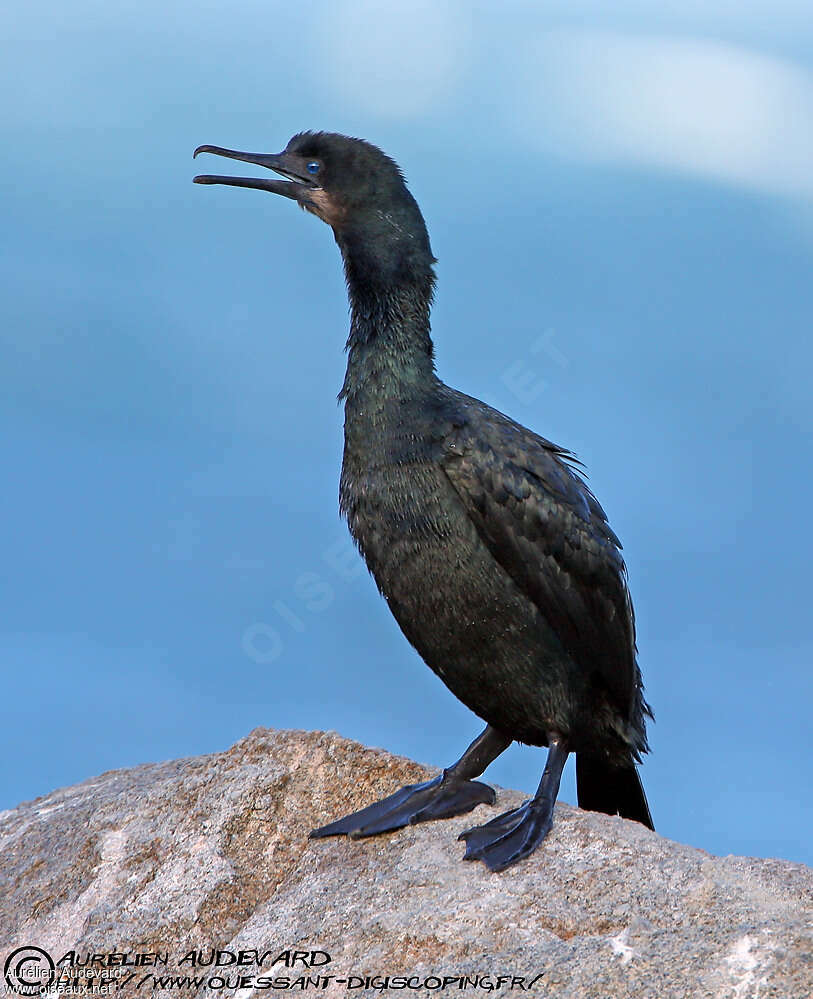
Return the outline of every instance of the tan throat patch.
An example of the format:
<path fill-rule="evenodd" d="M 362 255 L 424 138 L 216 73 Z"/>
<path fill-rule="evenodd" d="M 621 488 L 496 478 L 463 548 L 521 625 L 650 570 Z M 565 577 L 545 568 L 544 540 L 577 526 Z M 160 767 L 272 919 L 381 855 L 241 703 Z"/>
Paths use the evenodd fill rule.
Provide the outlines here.
<path fill-rule="evenodd" d="M 322 189 L 313 189 L 308 192 L 310 202 L 304 204 L 305 208 L 331 226 L 339 225 L 344 214 L 341 208 L 336 204 L 328 193 Z"/>

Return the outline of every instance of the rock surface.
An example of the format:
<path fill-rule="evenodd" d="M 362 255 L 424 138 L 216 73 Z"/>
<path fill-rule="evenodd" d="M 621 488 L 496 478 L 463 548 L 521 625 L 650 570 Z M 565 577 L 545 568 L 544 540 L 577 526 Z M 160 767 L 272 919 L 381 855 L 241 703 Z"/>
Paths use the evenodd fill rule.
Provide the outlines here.
<path fill-rule="evenodd" d="M 377 994 L 365 976 L 390 976 L 388 994 L 507 994 L 552 997 L 799 999 L 813 995 L 810 926 L 813 872 L 804 866 L 776 860 L 718 857 L 664 839 L 634 823 L 557 805 L 555 827 L 544 845 L 528 861 L 497 875 L 478 863 L 463 863 L 458 833 L 521 801 L 517 792 L 499 791 L 496 807 L 366 840 L 307 840 L 309 829 L 431 773 L 420 765 L 327 733 L 256 730 L 225 753 L 111 772 L 0 814 L 0 959 L 14 975 L 16 947 L 40 947 L 57 963 L 55 983 L 79 983 L 77 962 L 99 955 L 83 982 L 106 986 L 120 996 L 273 995 L 287 977 L 298 992 L 324 996 Z M 191 950 L 206 959 L 219 949 L 221 966 L 193 964 Z M 46 959 L 37 954 L 19 973 L 31 975 Z"/>

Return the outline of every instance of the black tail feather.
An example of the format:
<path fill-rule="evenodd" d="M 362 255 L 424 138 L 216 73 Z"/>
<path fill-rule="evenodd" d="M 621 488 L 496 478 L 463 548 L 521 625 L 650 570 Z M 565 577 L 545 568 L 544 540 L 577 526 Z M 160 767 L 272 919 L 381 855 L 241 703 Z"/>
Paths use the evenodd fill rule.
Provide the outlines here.
<path fill-rule="evenodd" d="M 617 814 L 625 818 L 637 821 L 654 831 L 654 826 L 647 801 L 637 769 L 632 763 L 627 767 L 613 766 L 594 756 L 577 753 L 576 768 L 578 803 L 581 808 L 613 815 Z"/>

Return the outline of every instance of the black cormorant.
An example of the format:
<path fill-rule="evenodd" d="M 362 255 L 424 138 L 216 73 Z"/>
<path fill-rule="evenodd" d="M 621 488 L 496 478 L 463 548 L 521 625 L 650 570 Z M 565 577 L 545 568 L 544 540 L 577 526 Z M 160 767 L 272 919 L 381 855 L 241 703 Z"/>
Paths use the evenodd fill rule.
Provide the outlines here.
<path fill-rule="evenodd" d="M 577 472 L 575 456 L 481 402 L 445 385 L 436 375 L 429 327 L 435 263 L 423 217 L 396 163 L 369 142 L 332 133 L 306 132 L 294 136 L 280 155 L 252 154 L 204 144 L 195 153 L 207 152 L 269 168 L 286 180 L 199 175 L 194 182 L 256 188 L 289 197 L 331 226 L 343 259 L 351 310 L 347 372 L 340 395 L 345 407 L 345 438 L 339 505 L 363 558 L 407 639 L 452 692 L 488 725 L 457 762 L 432 781 L 414 785 L 312 832 L 311 836 L 367 836 L 422 821 L 461 814 L 496 799 L 493 788 L 474 780 L 514 740 L 549 749 L 537 794 L 521 806 L 465 833 L 466 859 L 479 859 L 498 871 L 529 855 L 549 831 L 563 767 L 569 753 L 575 751 L 579 806 L 625 817 L 654 828 L 635 764 L 647 749 L 645 716 L 650 716 L 636 659 L 634 619 L 619 542 L 596 498 Z"/>

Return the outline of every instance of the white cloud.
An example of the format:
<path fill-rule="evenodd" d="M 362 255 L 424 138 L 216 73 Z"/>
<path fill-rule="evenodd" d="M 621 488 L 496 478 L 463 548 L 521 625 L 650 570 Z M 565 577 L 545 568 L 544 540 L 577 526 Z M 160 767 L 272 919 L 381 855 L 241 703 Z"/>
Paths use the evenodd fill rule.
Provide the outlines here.
<path fill-rule="evenodd" d="M 520 126 L 524 136 L 563 155 L 584 160 L 637 164 L 704 176 L 764 192 L 813 198 L 813 75 L 792 64 L 732 45 L 709 41 L 589 31 L 555 31 L 539 36 L 529 49 L 521 71 L 528 100 L 523 103 Z"/>

